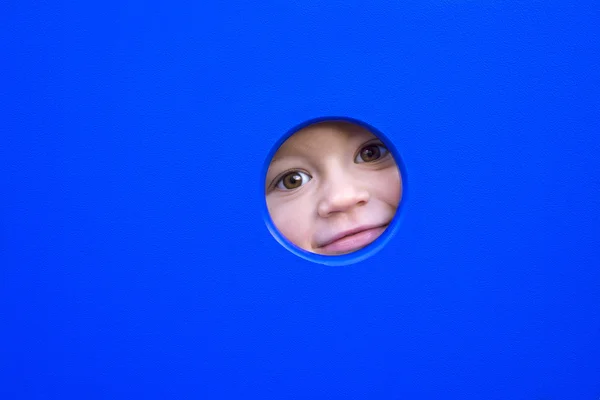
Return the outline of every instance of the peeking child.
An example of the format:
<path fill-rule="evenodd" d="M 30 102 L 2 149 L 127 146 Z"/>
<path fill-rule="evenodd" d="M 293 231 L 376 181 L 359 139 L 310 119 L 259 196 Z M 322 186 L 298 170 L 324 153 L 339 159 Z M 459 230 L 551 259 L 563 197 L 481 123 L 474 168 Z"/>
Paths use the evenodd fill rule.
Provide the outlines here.
<path fill-rule="evenodd" d="M 275 225 L 282 235 L 300 248 L 317 254 L 334 255 L 350 253 L 367 246 L 383 233 L 394 216 L 402 195 L 402 183 L 398 167 L 390 152 L 377 137 L 363 127 L 344 121 L 328 121 L 314 124 L 300 130 L 283 143 L 271 161 L 266 178 L 266 198 L 269 213 Z"/>

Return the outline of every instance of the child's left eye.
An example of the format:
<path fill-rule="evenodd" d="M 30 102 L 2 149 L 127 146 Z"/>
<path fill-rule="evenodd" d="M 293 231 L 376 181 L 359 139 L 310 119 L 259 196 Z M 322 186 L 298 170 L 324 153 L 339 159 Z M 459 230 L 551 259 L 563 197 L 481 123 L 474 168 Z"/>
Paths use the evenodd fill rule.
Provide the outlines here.
<path fill-rule="evenodd" d="M 369 144 L 361 149 L 355 158 L 355 162 L 358 163 L 373 162 L 385 156 L 389 152 L 387 148 L 380 144 Z"/>

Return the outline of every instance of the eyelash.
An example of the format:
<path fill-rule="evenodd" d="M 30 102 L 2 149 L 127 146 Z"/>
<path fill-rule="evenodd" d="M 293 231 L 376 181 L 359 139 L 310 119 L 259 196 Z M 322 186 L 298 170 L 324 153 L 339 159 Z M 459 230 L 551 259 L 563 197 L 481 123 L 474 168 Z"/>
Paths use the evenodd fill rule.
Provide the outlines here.
<path fill-rule="evenodd" d="M 309 173 L 299 170 L 290 170 L 285 172 L 279 177 L 274 180 L 273 189 L 278 189 L 284 191 L 288 191 L 296 189 L 296 188 L 289 189 L 285 188 L 281 188 L 279 187 L 283 182 L 285 178 L 295 173 L 302 176 L 302 180 L 304 180 L 304 176 L 301 175 L 306 175 L 309 179 L 301 185 L 302 187 L 304 183 L 306 183 L 312 179 L 312 177 Z"/>
<path fill-rule="evenodd" d="M 373 142 L 371 143 L 367 143 L 361 146 L 359 150 L 354 157 L 354 163 L 369 163 L 376 162 L 387 156 L 389 153 L 389 149 L 380 142 Z M 288 188 L 279 188 L 280 185 L 286 177 L 294 173 L 300 174 L 304 181 L 304 175 L 308 176 L 308 180 L 301 185 L 300 187 L 312 179 L 312 176 L 308 173 L 301 170 L 293 169 L 284 172 L 276 178 L 274 180 L 271 186 L 272 190 L 277 189 L 284 191 L 290 191 L 298 188 L 286 189 Z M 373 161 L 368 161 L 358 162 L 356 161 L 363 151 L 370 146 L 377 146 L 380 150 L 380 157 Z"/>
<path fill-rule="evenodd" d="M 382 143 L 378 141 L 376 142 L 367 143 L 360 147 L 359 151 L 356 154 L 354 159 L 355 163 L 359 163 L 356 160 L 366 148 L 372 146 L 376 146 L 378 147 L 380 151 L 380 155 L 376 160 L 372 161 L 363 161 L 363 163 L 367 163 L 376 162 L 386 157 L 389 153 L 389 151 L 386 146 Z"/>

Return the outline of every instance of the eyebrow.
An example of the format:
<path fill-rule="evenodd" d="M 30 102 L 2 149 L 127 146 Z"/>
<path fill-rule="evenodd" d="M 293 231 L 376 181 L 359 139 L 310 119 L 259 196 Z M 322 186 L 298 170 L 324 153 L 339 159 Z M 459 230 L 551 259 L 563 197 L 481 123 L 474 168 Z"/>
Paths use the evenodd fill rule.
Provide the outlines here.
<path fill-rule="evenodd" d="M 282 162 L 285 157 L 286 156 L 282 157 L 281 156 L 277 157 L 274 157 L 269 164 L 269 165 L 268 169 L 270 170 L 273 166 L 278 164 Z"/>
<path fill-rule="evenodd" d="M 304 157 L 312 155 L 312 151 L 320 148 L 310 141 L 303 143 L 297 143 L 289 144 L 286 146 L 282 146 L 278 152 L 276 153 L 271 162 L 272 163 L 283 160 L 283 159 L 292 157 Z"/>
<path fill-rule="evenodd" d="M 271 161 L 270 165 L 280 162 L 287 158 L 302 157 L 306 156 L 304 155 L 306 154 L 302 151 L 295 151 L 295 149 L 287 149 L 289 150 L 283 152 L 283 154 L 279 153 L 274 156 Z"/>

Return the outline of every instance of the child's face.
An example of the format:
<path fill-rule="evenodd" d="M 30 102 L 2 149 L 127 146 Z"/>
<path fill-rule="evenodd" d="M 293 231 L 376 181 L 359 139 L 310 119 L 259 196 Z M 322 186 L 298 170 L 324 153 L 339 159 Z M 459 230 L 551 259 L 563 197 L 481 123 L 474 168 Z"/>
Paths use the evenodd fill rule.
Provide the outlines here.
<path fill-rule="evenodd" d="M 344 122 L 329 122 L 312 125 L 299 131 L 288 139 L 277 151 L 268 169 L 266 183 L 266 195 L 268 210 L 275 225 L 286 238 L 301 248 L 314 253 L 332 255 L 350 253 L 366 246 L 382 234 L 394 216 L 402 194 L 402 184 L 398 168 L 391 154 L 377 137 L 362 127 Z"/>

